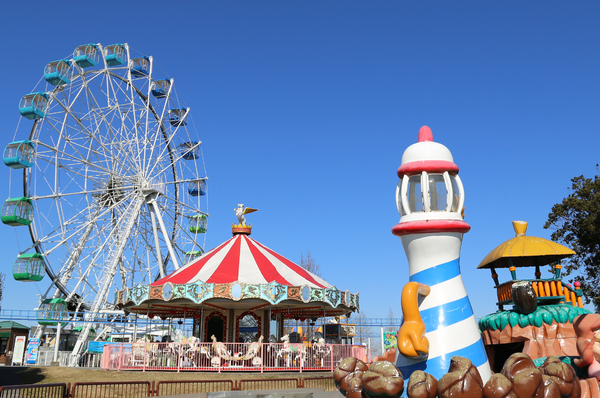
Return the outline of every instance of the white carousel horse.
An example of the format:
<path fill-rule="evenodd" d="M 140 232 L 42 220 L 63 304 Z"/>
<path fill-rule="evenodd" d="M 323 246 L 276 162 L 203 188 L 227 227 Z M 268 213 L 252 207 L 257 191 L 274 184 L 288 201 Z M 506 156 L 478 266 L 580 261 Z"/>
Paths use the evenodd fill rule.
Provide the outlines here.
<path fill-rule="evenodd" d="M 289 341 L 289 335 L 287 334 L 280 339 L 283 341 L 283 348 L 277 351 L 277 358 L 289 357 L 293 361 L 299 359 L 304 359 L 305 352 L 304 354 L 303 344 L 291 344 Z"/>
<path fill-rule="evenodd" d="M 212 342 L 212 347 L 218 357 L 226 359 L 230 357 L 231 357 L 231 353 L 227 351 L 225 344 L 222 342 L 218 342 L 215 336 L 213 335 L 211 336 Z"/>

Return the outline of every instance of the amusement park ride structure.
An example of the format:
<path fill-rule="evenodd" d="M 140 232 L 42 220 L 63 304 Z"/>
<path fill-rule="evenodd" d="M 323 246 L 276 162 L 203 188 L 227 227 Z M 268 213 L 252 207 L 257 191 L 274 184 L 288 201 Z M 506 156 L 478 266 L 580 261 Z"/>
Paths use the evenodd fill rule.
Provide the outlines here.
<path fill-rule="evenodd" d="M 22 174 L 22 179 L 12 178 L 14 194 L 3 205 L 1 219 L 5 225 L 26 227 L 18 239 L 28 241 L 16 258 L 13 269 L 14 279 L 21 281 L 47 281 L 48 287 L 41 299 L 38 312 L 43 324 L 56 324 L 57 320 L 48 319 L 69 311 L 81 313 L 92 320 L 102 310 L 114 310 L 113 291 L 141 283 L 151 283 L 177 269 L 187 261 L 203 254 L 208 211 L 206 195 L 206 175 L 200 141 L 194 129 L 189 127 L 190 109 L 181 104 L 175 90 L 174 80 L 157 73 L 152 56 L 134 56 L 128 44 L 102 45 L 98 43 L 78 46 L 71 57 L 49 62 L 44 69 L 45 85 L 22 97 L 18 111 L 28 121 L 19 123 L 15 137 L 4 150 L 4 163 L 16 173 Z M 76 363 L 91 330 L 91 322 L 86 322 L 74 349 L 71 363 Z"/>

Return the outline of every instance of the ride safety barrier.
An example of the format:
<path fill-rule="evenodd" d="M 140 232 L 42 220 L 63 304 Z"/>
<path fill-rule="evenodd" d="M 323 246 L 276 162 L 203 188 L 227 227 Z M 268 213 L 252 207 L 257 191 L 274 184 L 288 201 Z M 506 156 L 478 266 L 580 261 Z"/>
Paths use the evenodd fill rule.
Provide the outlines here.
<path fill-rule="evenodd" d="M 141 343 L 126 343 L 106 345 L 103 349 L 101 364 L 103 370 L 120 370 L 211 371 L 285 371 L 297 371 L 312 370 L 333 371 L 343 358 L 352 356 L 369 363 L 370 354 L 366 346 L 310 343 L 239 343 Z"/>
<path fill-rule="evenodd" d="M 247 379 L 236 382 L 232 380 L 176 380 L 152 382 L 148 381 L 93 382 L 47 384 L 6 386 L 0 387 L 0 396 L 4 398 L 19 398 L 23 397 L 38 398 L 119 398 L 123 397 L 136 398 L 227 391 L 256 390 L 290 389 L 309 388 L 321 388 L 327 391 L 336 391 L 332 377 L 311 377 L 305 378 Z"/>
<path fill-rule="evenodd" d="M 531 280 L 522 280 L 530 283 L 539 301 L 554 300 L 560 300 L 560 303 L 567 303 L 577 307 L 583 308 L 582 296 L 582 292 L 580 287 L 576 285 L 575 289 L 558 279 L 533 279 Z M 498 304 L 508 304 L 512 303 L 512 285 L 517 281 L 509 281 L 496 286 L 497 292 Z"/>

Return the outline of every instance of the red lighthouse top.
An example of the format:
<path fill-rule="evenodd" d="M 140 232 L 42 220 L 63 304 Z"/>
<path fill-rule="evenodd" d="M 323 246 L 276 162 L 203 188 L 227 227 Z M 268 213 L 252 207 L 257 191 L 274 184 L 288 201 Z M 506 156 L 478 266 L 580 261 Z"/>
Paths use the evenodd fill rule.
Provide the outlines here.
<path fill-rule="evenodd" d="M 446 171 L 453 175 L 458 174 L 459 169 L 453 160 L 452 154 L 444 145 L 434 142 L 431 129 L 427 126 L 424 126 L 419 130 L 418 143 L 412 145 L 406 149 L 402 158 L 402 163 L 398 170 L 397 174 L 401 178 L 405 175 L 411 175 L 426 171 L 430 173 L 442 173 Z"/>
<path fill-rule="evenodd" d="M 458 174 L 459 168 L 454 162 L 452 154 L 444 145 L 434 142 L 431 129 L 427 126 L 423 126 L 419 131 L 418 142 L 408 147 L 402 157 L 402 162 L 397 173 L 401 180 L 397 189 L 397 202 L 398 210 L 401 216 L 400 223 L 393 228 L 392 232 L 399 236 L 416 233 L 441 232 L 457 232 L 464 233 L 470 231 L 470 226 L 463 219 L 462 213 L 464 201 L 464 190 Z"/>

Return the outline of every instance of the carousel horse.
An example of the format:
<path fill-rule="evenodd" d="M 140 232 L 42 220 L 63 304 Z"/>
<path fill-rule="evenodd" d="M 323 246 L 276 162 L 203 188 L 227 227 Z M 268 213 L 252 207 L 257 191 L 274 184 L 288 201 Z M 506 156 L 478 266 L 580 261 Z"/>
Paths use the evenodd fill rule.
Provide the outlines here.
<path fill-rule="evenodd" d="M 325 339 L 323 338 L 319 338 L 317 342 L 312 344 L 314 348 L 314 353 L 318 355 L 327 355 L 329 354 L 331 350 L 331 346 L 325 343 Z"/>
<path fill-rule="evenodd" d="M 281 339 L 283 342 L 283 348 L 277 351 L 277 358 L 289 357 L 292 362 L 302 357 L 304 353 L 303 352 L 302 344 L 291 344 L 289 341 L 289 335 L 285 334 Z"/>
<path fill-rule="evenodd" d="M 212 347 L 214 351 L 217 355 L 218 357 L 226 359 L 231 357 L 231 353 L 227 351 L 225 344 L 222 342 L 218 342 L 215 336 L 213 335 L 211 336 L 212 342 Z"/>
<path fill-rule="evenodd" d="M 144 365 L 144 359 L 147 364 L 152 355 L 153 345 L 147 347 L 147 343 L 153 342 L 151 336 L 145 335 L 136 340 L 131 346 L 132 354 L 130 358 L 130 366 L 137 366 Z"/>
<path fill-rule="evenodd" d="M 252 359 L 252 364 L 255 366 L 260 366 L 262 363 L 262 359 L 259 357 L 257 357 L 260 351 L 261 346 L 263 339 L 263 338 L 262 334 L 257 342 L 252 342 L 249 347 L 244 356 L 244 359 L 247 360 Z"/>

